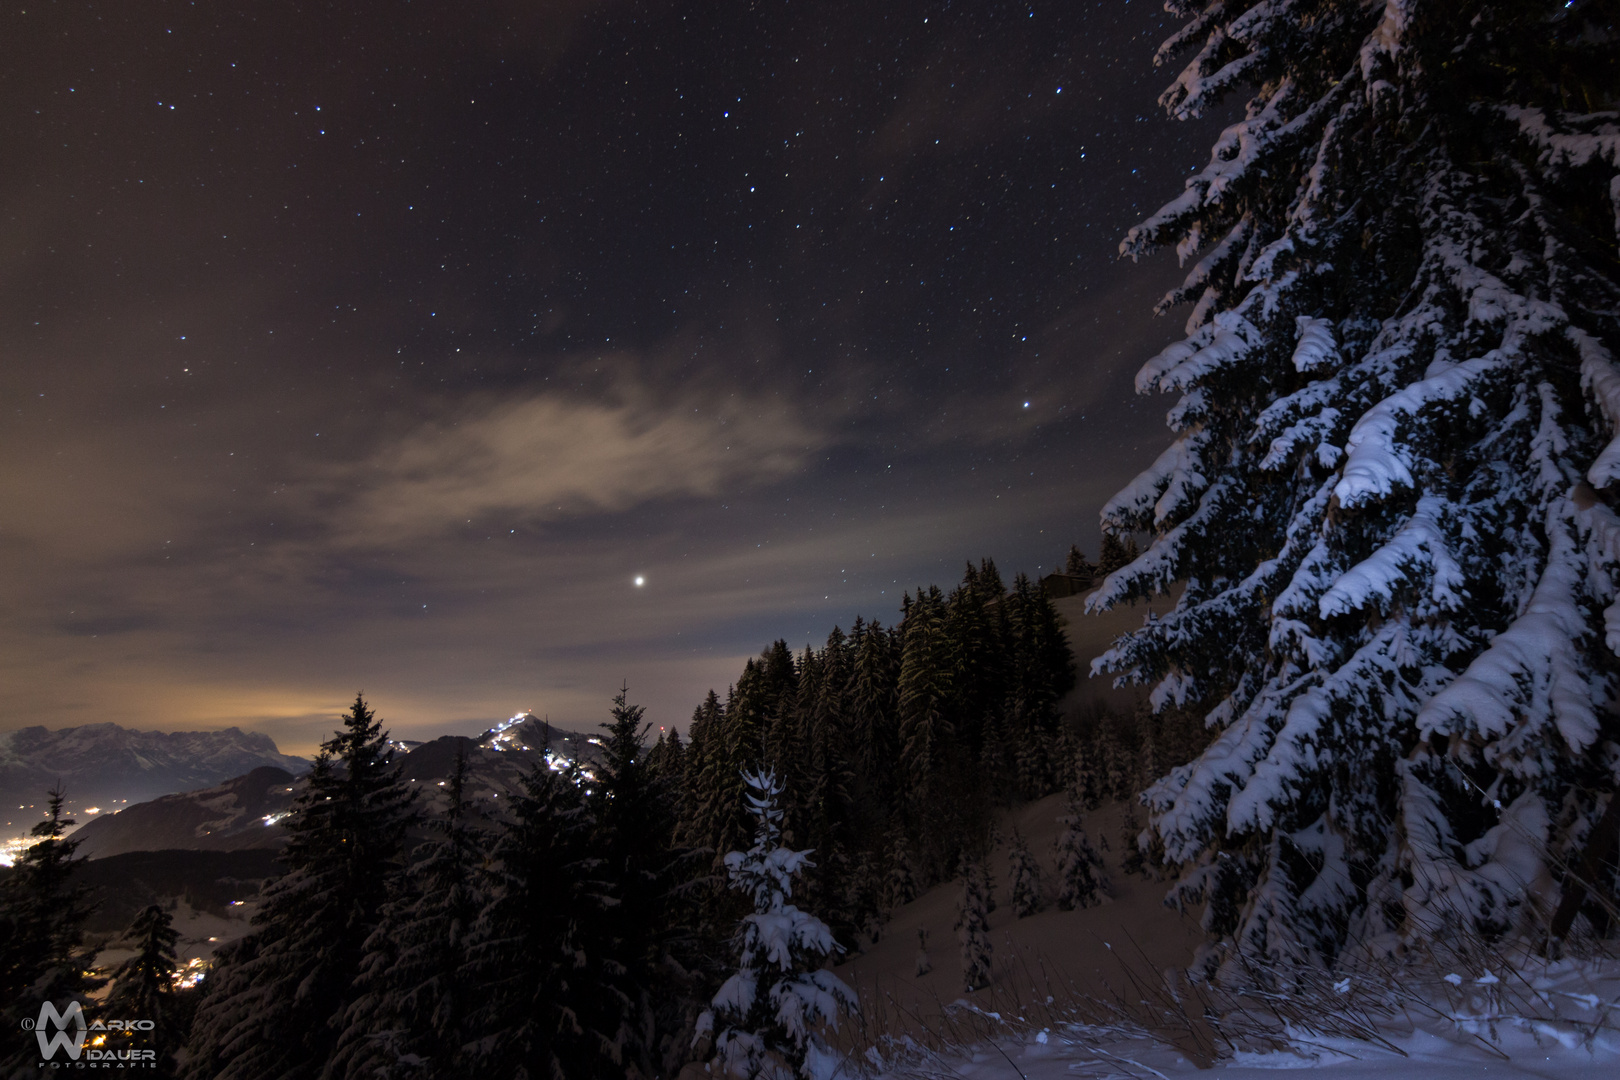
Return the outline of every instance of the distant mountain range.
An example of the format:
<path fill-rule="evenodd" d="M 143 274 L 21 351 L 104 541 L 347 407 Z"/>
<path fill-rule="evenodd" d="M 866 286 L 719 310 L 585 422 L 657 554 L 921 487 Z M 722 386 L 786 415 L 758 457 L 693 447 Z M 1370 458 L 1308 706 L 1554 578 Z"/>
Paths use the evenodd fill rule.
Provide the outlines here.
<path fill-rule="evenodd" d="M 133 803 L 162 795 L 205 787 L 265 766 L 296 774 L 308 771 L 309 761 L 280 753 L 269 736 L 233 727 L 216 731 L 165 732 L 132 730 L 109 722 L 54 730 L 36 726 L 0 734 L 0 806 L 16 826 L 28 827 L 42 815 L 20 807 L 44 808 L 46 793 L 59 782 L 76 814 L 91 806 Z"/>
<path fill-rule="evenodd" d="M 308 779 L 275 766 L 262 766 L 207 788 L 167 795 L 91 819 L 74 834 L 85 857 L 102 858 L 129 852 L 174 849 L 232 851 L 279 848 L 287 838 L 279 823 L 303 789 Z M 405 779 L 418 789 L 425 811 L 441 810 L 448 801 L 443 787 L 453 772 L 458 748 L 467 751 L 467 792 L 494 817 L 502 817 L 504 803 L 548 749 L 553 757 L 592 763 L 599 751 L 588 735 L 549 727 L 525 713 L 474 738 L 447 736 L 418 745 L 397 757 Z"/>

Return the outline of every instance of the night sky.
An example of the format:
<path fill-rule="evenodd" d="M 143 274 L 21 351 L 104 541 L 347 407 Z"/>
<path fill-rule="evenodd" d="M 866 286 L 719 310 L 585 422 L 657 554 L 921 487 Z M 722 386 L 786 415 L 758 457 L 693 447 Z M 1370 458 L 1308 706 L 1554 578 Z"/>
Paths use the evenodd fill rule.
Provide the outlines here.
<path fill-rule="evenodd" d="M 16 2 L 0 20 L 0 729 L 101 722 L 170 729 L 239 725 L 269 732 L 287 752 L 309 753 L 359 688 L 400 737 L 470 732 L 526 707 L 570 727 L 595 726 L 622 682 L 656 724 L 684 723 L 709 687 L 724 691 L 747 657 L 778 636 L 799 650 L 860 613 L 892 623 L 904 589 L 958 580 L 965 559 L 993 556 L 1004 572 L 1049 570 L 1073 542 L 1095 555 L 1099 505 L 1168 442 L 1163 402 L 1131 395 L 1135 368 L 1179 331 L 1185 313 L 1154 319 L 1151 303 L 1179 278 L 1173 253 L 1136 266 L 1117 259 L 1118 238 L 1205 163 L 1217 120 L 1176 125 L 1154 103 L 1174 71 L 1152 68 L 1153 48 L 1174 28 L 1154 0 L 1020 4 L 919 2 L 142 3 Z"/>

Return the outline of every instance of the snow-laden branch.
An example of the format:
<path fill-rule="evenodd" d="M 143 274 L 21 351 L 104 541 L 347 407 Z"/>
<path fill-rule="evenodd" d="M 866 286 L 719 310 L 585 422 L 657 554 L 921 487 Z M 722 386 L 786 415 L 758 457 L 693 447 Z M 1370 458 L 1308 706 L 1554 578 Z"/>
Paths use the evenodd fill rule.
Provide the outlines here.
<path fill-rule="evenodd" d="M 1367 412 L 1353 427 L 1346 446 L 1347 460 L 1334 496 L 1348 509 L 1387 497 L 1398 487 L 1413 487 L 1410 452 L 1400 435 L 1402 427 L 1416 414 L 1432 405 L 1473 397 L 1475 385 L 1485 376 L 1503 366 L 1505 360 L 1495 351 L 1485 357 L 1467 360 L 1398 391 Z"/>
<path fill-rule="evenodd" d="M 1251 324 L 1237 312 L 1227 312 L 1220 315 L 1207 327 L 1186 340 L 1172 344 L 1143 366 L 1136 377 L 1135 384 L 1138 393 L 1144 394 L 1156 389 L 1162 391 L 1183 390 L 1218 368 L 1232 364 L 1246 356 L 1259 334 Z"/>
<path fill-rule="evenodd" d="M 1447 544 L 1441 522 L 1444 502 L 1433 495 L 1421 498 L 1408 521 L 1377 551 L 1342 575 L 1319 600 L 1319 613 L 1324 619 L 1364 609 L 1375 603 L 1388 605 L 1398 587 L 1412 580 L 1416 572 L 1426 565 L 1431 574 L 1430 597 L 1437 611 L 1458 612 L 1468 597 L 1467 580 Z"/>
<path fill-rule="evenodd" d="M 1426 740 L 1435 733 L 1472 735 L 1494 740 L 1507 737 L 1522 724 L 1521 740 L 1535 741 L 1549 720 L 1572 750 L 1581 752 L 1595 740 L 1599 728 L 1580 646 L 1588 631 L 1579 605 L 1581 570 L 1571 501 L 1561 499 L 1548 511 L 1547 530 L 1550 545 L 1546 567 L 1527 607 L 1456 679 L 1432 698 L 1416 716 L 1417 734 Z M 1527 757 L 1538 771 L 1543 752 L 1532 746 Z M 1516 754 L 1502 754 L 1502 765 L 1512 768 Z"/>
<path fill-rule="evenodd" d="M 1620 478 L 1620 371 L 1615 368 L 1608 350 L 1592 336 L 1571 326 L 1566 333 L 1576 347 L 1581 360 L 1581 379 L 1583 388 L 1591 398 L 1609 428 L 1611 439 L 1589 468 L 1585 477 L 1594 487 L 1605 488 Z"/>
<path fill-rule="evenodd" d="M 1104 526 L 1124 533 L 1145 527 L 1151 521 L 1156 526 L 1177 511 L 1206 487 L 1207 483 L 1201 471 L 1203 453 L 1209 442 L 1207 433 L 1195 430 L 1183 436 L 1162 452 L 1152 465 L 1104 505 L 1101 515 Z"/>

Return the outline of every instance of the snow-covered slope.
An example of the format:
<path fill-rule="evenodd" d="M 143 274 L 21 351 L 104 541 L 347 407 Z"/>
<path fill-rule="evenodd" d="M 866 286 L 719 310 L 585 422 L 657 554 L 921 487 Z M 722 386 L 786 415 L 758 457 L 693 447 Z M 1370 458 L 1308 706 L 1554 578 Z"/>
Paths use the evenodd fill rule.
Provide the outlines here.
<path fill-rule="evenodd" d="M 280 753 L 269 736 L 233 727 L 215 731 L 139 731 L 107 722 L 54 730 L 36 726 L 0 734 L 0 807 L 43 805 L 45 793 L 59 782 L 74 809 L 126 800 L 132 803 L 166 794 L 203 788 L 267 765 L 296 774 L 309 769 L 308 761 Z"/>
<path fill-rule="evenodd" d="M 80 854 L 95 858 L 136 851 L 175 849 L 231 850 L 281 846 L 285 833 L 274 824 L 288 809 L 303 781 L 284 769 L 264 766 L 215 786 L 195 791 L 167 795 L 91 819 L 76 832 Z"/>
<path fill-rule="evenodd" d="M 1181 915 L 1161 902 L 1171 883 L 1125 873 L 1120 865 L 1123 806 L 1109 802 L 1084 816 L 1093 843 L 1109 842 L 1102 871 L 1111 879 L 1109 899 L 1099 906 L 1071 911 L 1056 910 L 1053 849 L 1064 800 L 1055 796 L 1022 807 L 999 824 L 1004 839 L 1014 824 L 1040 863 L 1047 906 L 1037 915 L 1016 919 L 1009 898 L 1006 842 L 989 859 L 999 903 L 989 918 L 994 951 L 990 986 L 965 992 L 957 920 L 961 881 L 946 882 L 896 910 L 875 944 L 862 937 L 862 951 L 832 969 L 860 994 L 863 1016 L 843 1021 L 837 1043 L 865 1066 L 836 1073 L 889 1080 L 955 1077 L 989 1080 L 1081 1078 L 1258 1080 L 1280 1069 L 1321 1069 L 1333 1080 L 1554 1076 L 1574 1080 L 1620 1075 L 1620 963 L 1610 959 L 1552 961 L 1520 952 L 1436 948 L 1428 961 L 1325 975 L 1313 984 L 1254 997 L 1216 996 L 1220 1014 L 1205 1017 L 1203 999 L 1179 976 L 1203 938 L 1192 915 Z M 919 929 L 925 931 L 927 960 L 919 974 Z M 682 1074 L 682 1080 L 703 1078 L 701 1064 Z"/>
<path fill-rule="evenodd" d="M 991 989 L 967 996 L 964 991 L 960 943 L 956 927 L 961 881 L 948 881 L 896 910 L 875 944 L 862 939 L 863 952 L 834 969 L 865 997 L 879 996 L 893 1002 L 895 1008 L 922 1015 L 937 1013 L 940 1006 L 962 996 L 992 1009 L 999 991 L 1015 987 L 1027 995 L 1026 979 L 1040 985 L 1043 962 L 1053 982 L 1071 982 L 1089 991 L 1119 977 L 1121 951 L 1135 958 L 1140 947 L 1151 970 L 1187 965 L 1203 938 L 1194 915 L 1183 915 L 1162 904 L 1169 883 L 1126 874 L 1121 868 L 1123 806 L 1108 802 L 1083 817 L 1091 842 L 1102 847 L 1103 872 L 1110 880 L 1107 901 L 1096 907 L 1063 912 L 1056 907 L 1057 879 L 1055 844 L 1061 830 L 1057 817 L 1065 812 L 1064 796 L 1054 795 L 1027 805 L 999 824 L 1003 841 L 988 861 L 998 902 L 989 919 L 993 948 Z M 1044 911 L 1017 919 L 1010 901 L 1006 838 L 1015 824 L 1040 865 Z M 917 975 L 918 929 L 925 931 L 929 971 Z"/>
<path fill-rule="evenodd" d="M 919 1053 L 914 1061 L 875 1071 L 876 1080 L 923 1080 L 943 1076 L 1005 1080 L 1015 1074 L 1023 1080 L 1175 1080 L 1197 1076 L 1211 1080 L 1278 1080 L 1278 1070 L 1309 1070 L 1321 1080 L 1478 1080 L 1530 1080 L 1557 1076 L 1561 1080 L 1609 1080 L 1620 1068 L 1620 1042 L 1602 1035 L 1590 1045 L 1568 1044 L 1549 1034 L 1537 1039 L 1527 1033 L 1513 1032 L 1500 1041 L 1481 1040 L 1461 1033 L 1451 1035 L 1421 1028 L 1389 1032 L 1382 1045 L 1347 1039 L 1301 1039 L 1299 1045 L 1262 1051 L 1240 1051 L 1203 1069 L 1164 1041 L 1125 1038 L 1061 1025 L 1048 1032 L 934 1054 Z"/>

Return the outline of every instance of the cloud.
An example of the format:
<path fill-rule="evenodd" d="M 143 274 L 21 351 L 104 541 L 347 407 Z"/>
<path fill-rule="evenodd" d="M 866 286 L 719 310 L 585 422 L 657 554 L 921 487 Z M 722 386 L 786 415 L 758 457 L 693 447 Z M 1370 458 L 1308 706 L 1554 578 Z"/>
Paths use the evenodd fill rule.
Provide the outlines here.
<path fill-rule="evenodd" d="M 496 519 L 516 525 L 595 513 L 623 511 L 647 502 L 685 496 L 715 497 L 783 479 L 800 470 L 825 440 L 783 406 L 767 401 L 728 401 L 722 409 L 689 402 L 659 406 L 636 394 L 593 401 L 547 392 L 515 400 L 486 401 L 466 408 L 449 423 L 426 425 L 385 444 L 357 466 L 347 466 L 323 485 L 322 500 L 340 496 L 338 533 L 350 542 L 396 542 L 424 538 L 462 526 Z"/>

